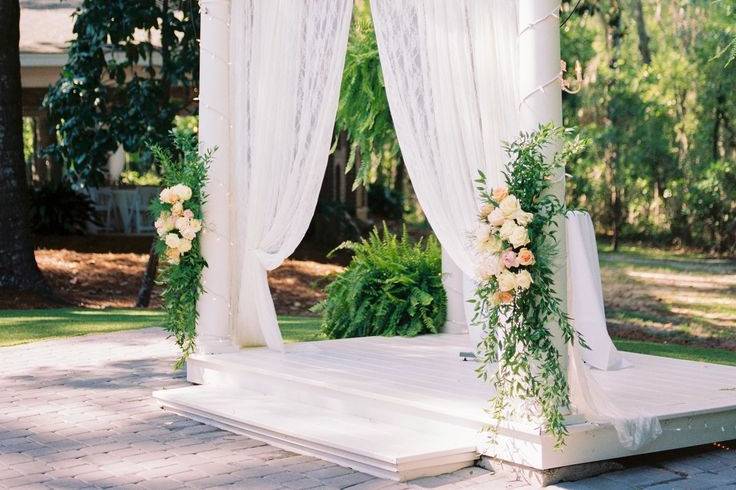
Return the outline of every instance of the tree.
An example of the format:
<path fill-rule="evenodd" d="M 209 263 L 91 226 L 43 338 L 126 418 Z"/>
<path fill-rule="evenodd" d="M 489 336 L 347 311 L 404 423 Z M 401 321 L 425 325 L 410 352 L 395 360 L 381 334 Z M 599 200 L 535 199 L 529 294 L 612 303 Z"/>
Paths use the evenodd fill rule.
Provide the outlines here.
<path fill-rule="evenodd" d="M 69 178 L 79 183 L 94 185 L 102 182 L 108 154 L 121 144 L 128 153 L 139 152 L 145 165 L 153 163 L 147 148 L 148 143 L 167 145 L 175 116 L 190 104 L 198 78 L 199 56 L 199 6 L 196 0 L 85 0 L 76 13 L 74 28 L 75 37 L 70 44 L 68 60 L 58 81 L 49 91 L 44 102 L 60 137 L 60 142 L 48 150 L 66 164 Z"/>
<path fill-rule="evenodd" d="M 29 212 L 29 193 L 23 156 L 22 127 L 21 76 L 19 50 L 19 36 L 20 7 L 18 0 L 3 0 L 0 4 L 0 230 L 0 288 L 18 291 L 28 291 L 50 296 L 51 290 L 41 274 L 34 257 L 34 247 L 31 235 Z"/>

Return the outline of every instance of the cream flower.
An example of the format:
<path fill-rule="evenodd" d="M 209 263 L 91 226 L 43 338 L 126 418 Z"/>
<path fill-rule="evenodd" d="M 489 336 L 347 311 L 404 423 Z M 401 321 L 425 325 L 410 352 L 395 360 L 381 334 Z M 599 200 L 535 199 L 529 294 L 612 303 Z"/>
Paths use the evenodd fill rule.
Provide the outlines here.
<path fill-rule="evenodd" d="M 196 232 L 190 227 L 187 228 L 183 230 L 179 230 L 183 238 L 187 240 L 193 240 L 196 236 Z"/>
<path fill-rule="evenodd" d="M 519 210 L 520 211 L 515 214 L 514 218 L 519 225 L 524 226 L 528 225 L 532 220 L 533 218 L 533 214 Z"/>
<path fill-rule="evenodd" d="M 176 248 L 168 248 L 166 251 L 166 256 L 169 262 L 173 264 L 179 264 L 180 260 L 180 253 L 178 249 Z"/>
<path fill-rule="evenodd" d="M 490 255 L 483 258 L 479 265 L 477 270 L 477 274 L 480 280 L 486 281 L 500 272 L 499 261 L 498 255 Z"/>
<path fill-rule="evenodd" d="M 511 234 L 508 239 L 511 244 L 515 248 L 521 247 L 529 243 L 530 241 L 526 228 L 519 226 L 517 226 Z"/>
<path fill-rule="evenodd" d="M 163 237 L 167 233 L 173 229 L 170 213 L 166 212 L 162 212 L 155 222 L 154 225 L 157 231 L 158 237 Z"/>
<path fill-rule="evenodd" d="M 192 242 L 190 240 L 186 239 L 181 239 L 179 242 L 178 246 L 178 250 L 183 254 L 191 250 L 192 246 Z"/>
<path fill-rule="evenodd" d="M 488 215 L 487 219 L 488 223 L 493 226 L 499 227 L 503 225 L 506 219 L 506 218 L 503 212 L 500 208 L 496 208 Z"/>
<path fill-rule="evenodd" d="M 498 287 L 501 292 L 506 292 L 514 290 L 517 286 L 516 279 L 516 275 L 508 270 L 504 270 L 498 274 Z"/>
<path fill-rule="evenodd" d="M 521 211 L 520 203 L 516 197 L 512 195 L 507 196 L 500 202 L 499 207 L 506 217 L 509 218 L 515 217 L 517 213 Z"/>
<path fill-rule="evenodd" d="M 508 188 L 504 186 L 503 186 L 495 188 L 492 192 L 492 196 L 495 201 L 499 203 L 507 196 L 508 196 Z"/>
<path fill-rule="evenodd" d="M 534 254 L 528 248 L 523 248 L 518 252 L 517 256 L 519 264 L 523 266 L 529 266 L 535 264 L 535 258 Z"/>
<path fill-rule="evenodd" d="M 201 220 L 196 219 L 192 218 L 190 221 L 189 225 L 190 229 L 196 233 L 198 233 L 202 228 L 202 224 Z"/>
<path fill-rule="evenodd" d="M 164 188 L 160 193 L 159 198 L 160 202 L 170 204 L 172 204 L 177 201 L 177 197 L 171 190 L 171 188 Z"/>
<path fill-rule="evenodd" d="M 480 208 L 479 215 L 479 216 L 481 220 L 485 220 L 488 216 L 495 208 L 496 207 L 491 204 L 485 204 Z"/>
<path fill-rule="evenodd" d="M 526 270 L 520 270 L 516 275 L 516 284 L 519 289 L 525 290 L 529 288 L 532 282 L 532 278 L 530 273 Z"/>
<path fill-rule="evenodd" d="M 182 214 L 183 216 L 190 219 L 194 218 L 194 214 L 192 210 L 186 209 L 188 210 L 184 210 Z"/>
<path fill-rule="evenodd" d="M 171 191 L 177 196 L 180 201 L 185 201 L 189 200 L 192 196 L 192 192 L 191 188 L 183 184 L 178 184 L 172 187 L 171 186 Z"/>
<path fill-rule="evenodd" d="M 504 222 L 499 231 L 500 236 L 504 239 L 509 239 L 511 235 L 515 232 L 518 226 L 513 220 L 509 219 Z"/>
<path fill-rule="evenodd" d="M 174 233 L 170 233 L 166 235 L 164 240 L 167 247 L 172 248 L 179 248 L 181 238 L 176 234 Z"/>
<path fill-rule="evenodd" d="M 182 215 L 183 211 L 183 206 L 181 202 L 175 202 L 172 206 L 171 211 L 172 215 L 177 216 L 178 216 Z"/>

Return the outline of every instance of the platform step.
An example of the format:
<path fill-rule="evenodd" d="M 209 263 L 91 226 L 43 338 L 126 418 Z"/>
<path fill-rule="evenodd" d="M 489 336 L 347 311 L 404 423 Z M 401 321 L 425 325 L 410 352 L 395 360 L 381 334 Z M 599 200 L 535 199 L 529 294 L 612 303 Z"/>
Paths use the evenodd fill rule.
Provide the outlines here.
<path fill-rule="evenodd" d="M 477 459 L 477 432 L 462 427 L 450 428 L 427 423 L 426 430 L 419 431 L 391 423 L 347 414 L 274 396 L 245 390 L 203 385 L 154 392 L 154 397 L 164 408 L 201 422 L 263 441 L 280 448 L 316 457 L 379 477 L 399 481 L 441 474 L 472 465 Z"/>

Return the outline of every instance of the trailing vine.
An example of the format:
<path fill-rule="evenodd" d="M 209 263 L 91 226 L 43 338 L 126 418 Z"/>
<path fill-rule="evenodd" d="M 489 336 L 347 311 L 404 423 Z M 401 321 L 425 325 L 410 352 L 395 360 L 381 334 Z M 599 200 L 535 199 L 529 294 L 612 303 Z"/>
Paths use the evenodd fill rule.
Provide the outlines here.
<path fill-rule="evenodd" d="M 555 292 L 554 277 L 554 260 L 558 253 L 557 220 L 565 218 L 565 205 L 549 191 L 553 180 L 564 167 L 565 161 L 582 146 L 578 139 L 571 140 L 553 159 L 546 159 L 544 152 L 553 142 L 567 135 L 569 131 L 545 124 L 533 133 L 524 133 L 505 148 L 511 160 L 505 175 L 507 187 L 487 188 L 486 176 L 481 172 L 476 182 L 483 205 L 479 213 L 479 225 L 475 235 L 479 263 L 478 276 L 480 282 L 473 300 L 475 311 L 473 323 L 483 329 L 485 336 L 479 347 L 481 361 L 476 374 L 487 381 L 490 365 L 497 362 L 497 368 L 491 378 L 496 390 L 489 409 L 496 426 L 490 428 L 495 431 L 502 420 L 515 416 L 526 416 L 541 423 L 542 427 L 555 438 L 557 447 L 563 446 L 567 431 L 562 410 L 570 404 L 568 383 L 549 326 L 557 327 L 566 345 L 577 341 L 584 346 L 584 341 L 575 331 L 560 299 Z"/>
<path fill-rule="evenodd" d="M 183 366 L 187 358 L 195 349 L 196 326 L 197 316 L 196 304 L 203 290 L 201 279 L 203 269 L 207 265 L 201 253 L 200 242 L 203 214 L 202 208 L 206 198 L 203 190 L 207 179 L 207 172 L 213 151 L 209 150 L 201 155 L 198 150 L 196 136 L 183 132 L 171 132 L 177 155 L 158 145 L 151 145 L 152 153 L 161 166 L 163 191 L 151 204 L 150 211 L 157 219 L 155 224 L 158 236 L 156 250 L 164 264 L 159 275 L 159 281 L 164 287 L 162 296 L 166 315 L 165 328 L 175 340 L 183 353 L 175 365 L 176 370 Z"/>

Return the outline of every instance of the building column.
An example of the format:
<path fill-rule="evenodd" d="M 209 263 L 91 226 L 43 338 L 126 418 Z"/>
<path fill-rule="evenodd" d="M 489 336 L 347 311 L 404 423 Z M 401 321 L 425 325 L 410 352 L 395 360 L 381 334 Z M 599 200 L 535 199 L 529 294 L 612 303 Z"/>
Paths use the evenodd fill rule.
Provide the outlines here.
<path fill-rule="evenodd" d="M 208 265 L 203 272 L 202 280 L 204 291 L 197 304 L 198 319 L 196 328 L 198 353 L 213 354 L 237 350 L 231 340 L 231 294 L 230 273 L 231 269 L 230 208 L 230 170 L 229 166 L 230 144 L 229 91 L 229 42 L 230 0 L 202 0 L 201 6 L 200 73 L 199 96 L 199 133 L 200 151 L 217 148 L 213 155 L 208 174 L 209 181 L 205 188 L 207 199 L 203 209 L 205 226 L 201 236 L 202 253 Z"/>
<path fill-rule="evenodd" d="M 519 0 L 518 5 L 519 45 L 519 70 L 520 122 L 522 131 L 529 132 L 536 130 L 540 124 L 552 123 L 557 126 L 562 126 L 560 31 L 559 13 L 560 9 L 560 0 Z M 557 236 L 560 250 L 554 264 L 554 276 L 555 290 L 562 303 L 562 307 L 566 310 L 567 298 L 565 218 L 561 216 L 558 220 Z M 567 371 L 568 358 L 567 349 L 559 329 L 552 325 L 550 329 L 554 337 L 554 341 L 560 355 L 560 360 L 563 372 Z M 565 202 L 565 192 L 564 169 L 560 169 L 549 191 Z M 559 144 L 548 147 L 547 158 L 552 158 L 559 149 Z"/>

